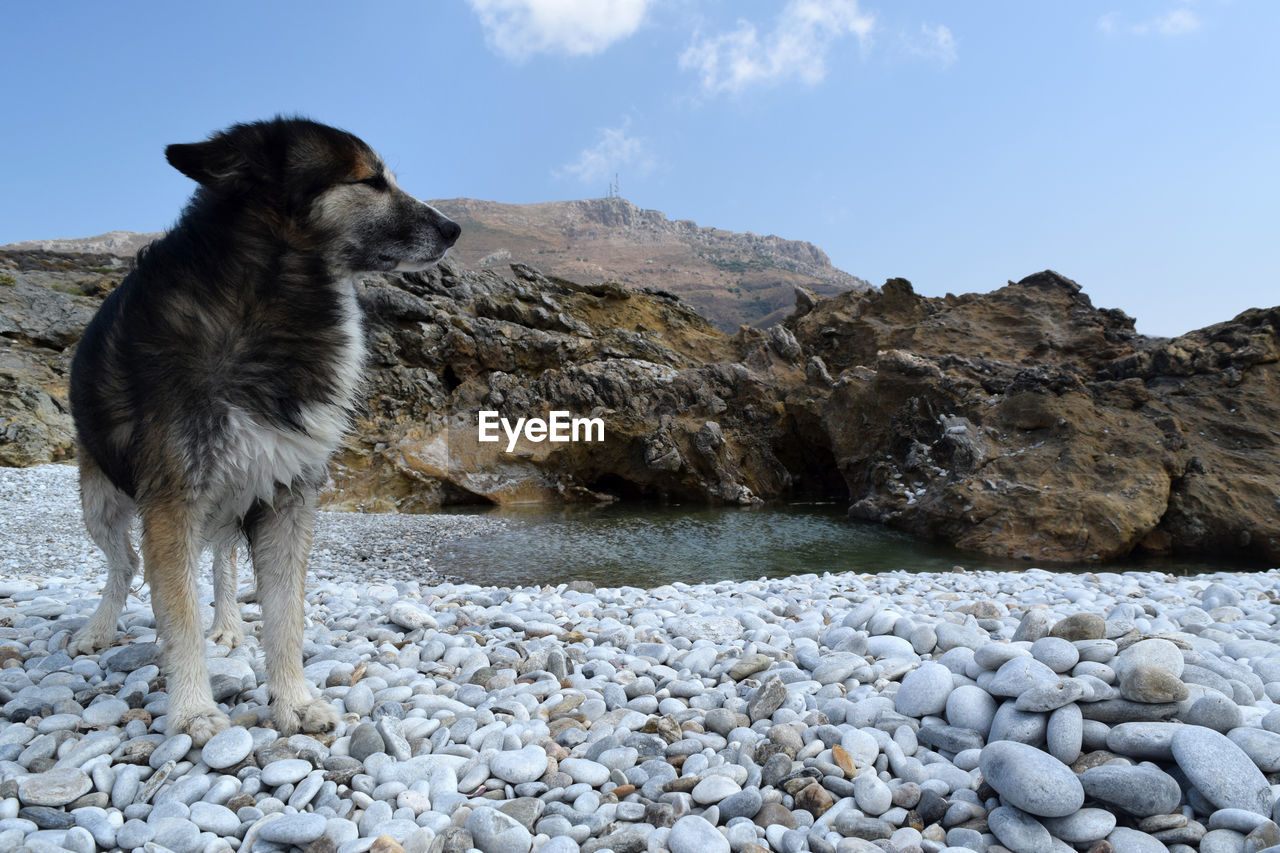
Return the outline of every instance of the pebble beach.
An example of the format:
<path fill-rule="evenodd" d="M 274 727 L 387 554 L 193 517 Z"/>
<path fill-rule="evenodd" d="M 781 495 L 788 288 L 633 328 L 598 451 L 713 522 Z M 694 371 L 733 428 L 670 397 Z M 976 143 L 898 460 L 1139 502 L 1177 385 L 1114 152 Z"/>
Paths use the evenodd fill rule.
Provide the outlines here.
<path fill-rule="evenodd" d="M 104 563 L 81 529 L 73 467 L 47 466 L 0 474 L 0 850 L 267 851 L 553 853 L 669 851 L 676 853 L 1060 853 L 1253 853 L 1280 849 L 1280 627 L 1280 571 L 1182 577 L 1152 572 L 1061 574 L 1041 571 L 853 574 L 825 565 L 819 573 L 759 581 L 604 587 L 584 583 L 503 588 L 445 581 L 449 569 L 414 560 L 424 544 L 483 534 L 502 521 L 457 515 L 405 518 L 323 514 L 306 592 L 305 675 L 342 715 L 334 733 L 282 737 L 270 725 L 256 603 L 244 603 L 245 641 L 234 649 L 208 644 L 213 691 L 233 725 L 201 747 L 165 732 L 167 699 L 146 587 L 129 598 L 118 643 L 101 654 L 69 658 L 65 644 L 98 602 Z"/>

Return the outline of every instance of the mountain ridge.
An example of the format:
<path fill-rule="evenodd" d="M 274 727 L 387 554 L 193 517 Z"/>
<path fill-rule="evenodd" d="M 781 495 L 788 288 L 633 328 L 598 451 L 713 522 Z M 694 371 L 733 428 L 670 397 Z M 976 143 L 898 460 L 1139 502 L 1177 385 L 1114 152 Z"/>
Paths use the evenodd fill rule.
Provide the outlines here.
<path fill-rule="evenodd" d="M 620 197 L 518 204 L 461 198 L 429 202 L 463 226 L 463 232 L 450 257 L 473 269 L 502 268 L 513 262 L 532 265 L 550 274 L 585 283 L 617 282 L 635 289 L 660 289 L 685 299 L 722 330 L 733 331 L 740 325 L 767 326 L 784 318 L 792 308 L 797 285 L 821 296 L 871 288 L 868 282 L 835 267 L 822 249 L 806 241 L 700 226 L 688 219 L 670 219 L 660 211 L 641 208 Z M 129 256 L 164 233 L 113 231 L 87 238 L 24 241 L 0 247 L 9 251 L 34 250 Z"/>

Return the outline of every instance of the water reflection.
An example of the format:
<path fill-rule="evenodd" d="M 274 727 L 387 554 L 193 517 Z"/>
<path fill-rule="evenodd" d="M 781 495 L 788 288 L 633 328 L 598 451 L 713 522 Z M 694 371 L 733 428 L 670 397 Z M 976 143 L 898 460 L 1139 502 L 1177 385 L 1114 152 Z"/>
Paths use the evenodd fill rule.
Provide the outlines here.
<path fill-rule="evenodd" d="M 488 585 L 554 584 L 585 579 L 599 586 L 627 585 L 647 588 L 675 581 L 695 583 L 844 571 L 871 573 L 892 570 L 946 572 L 958 564 L 972 570 L 1015 570 L 1029 568 L 1027 563 L 983 558 L 922 542 L 880 526 L 847 520 L 842 504 L 799 504 L 751 508 L 662 505 L 615 504 L 606 506 L 511 507 L 486 510 L 507 522 L 503 530 L 467 539 L 451 541 L 431 551 L 433 568 L 448 577 Z M 1192 561 L 1150 560 L 1105 566 L 1108 570 L 1147 569 L 1183 574 L 1241 567 Z M 1049 566 L 1055 570 L 1097 571 L 1097 565 Z M 475 513 L 475 507 L 444 512 Z"/>

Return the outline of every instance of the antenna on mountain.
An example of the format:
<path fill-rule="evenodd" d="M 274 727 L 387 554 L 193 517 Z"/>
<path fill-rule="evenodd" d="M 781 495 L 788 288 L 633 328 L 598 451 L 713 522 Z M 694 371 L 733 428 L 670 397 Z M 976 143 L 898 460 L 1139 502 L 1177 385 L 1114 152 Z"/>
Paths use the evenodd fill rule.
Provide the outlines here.
<path fill-rule="evenodd" d="M 607 198 L 620 198 L 620 188 L 619 184 L 618 173 L 615 173 L 614 181 L 610 183 L 608 190 Z"/>

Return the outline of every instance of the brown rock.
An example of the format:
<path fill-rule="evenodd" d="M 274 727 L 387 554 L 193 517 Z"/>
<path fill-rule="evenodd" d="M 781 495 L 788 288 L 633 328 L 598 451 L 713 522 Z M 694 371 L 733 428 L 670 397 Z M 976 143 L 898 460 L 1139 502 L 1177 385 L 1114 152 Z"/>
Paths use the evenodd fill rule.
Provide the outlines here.
<path fill-rule="evenodd" d="M 386 835 L 382 835 L 375 839 L 370 848 L 370 853 L 404 853 L 404 849 L 393 837 Z"/>
<path fill-rule="evenodd" d="M 802 790 L 796 795 L 795 800 L 797 807 L 810 812 L 816 818 L 822 815 L 834 805 L 835 799 L 828 791 L 816 782 Z"/>
<path fill-rule="evenodd" d="M 1085 613 L 1077 613 L 1064 618 L 1055 623 L 1050 630 L 1050 636 L 1073 641 L 1103 639 L 1105 635 L 1105 622 L 1103 618 L 1095 614 Z"/>
<path fill-rule="evenodd" d="M 796 828 L 795 818 L 790 811 L 778 803 L 765 803 L 753 819 L 755 824 L 762 827 L 773 825 L 782 825 L 792 829 Z"/>
<path fill-rule="evenodd" d="M 252 795 L 244 794 L 236 794 L 226 801 L 225 806 L 234 812 L 244 807 L 253 806 L 255 802 Z"/>
<path fill-rule="evenodd" d="M 832 749 L 833 760 L 846 776 L 846 778 L 852 778 L 856 775 L 857 769 L 852 758 L 849 754 L 841 745 L 837 744 Z"/>
<path fill-rule="evenodd" d="M 1189 696 L 1188 688 L 1173 672 L 1158 666 L 1147 664 L 1137 664 L 1127 667 L 1119 685 L 1121 696 L 1125 699 L 1146 704 L 1154 704 L 1180 702 Z"/>

